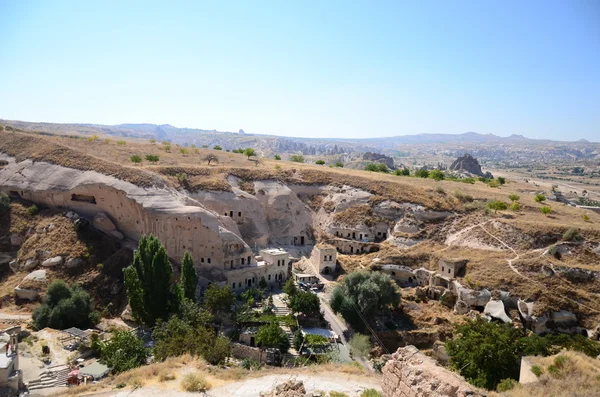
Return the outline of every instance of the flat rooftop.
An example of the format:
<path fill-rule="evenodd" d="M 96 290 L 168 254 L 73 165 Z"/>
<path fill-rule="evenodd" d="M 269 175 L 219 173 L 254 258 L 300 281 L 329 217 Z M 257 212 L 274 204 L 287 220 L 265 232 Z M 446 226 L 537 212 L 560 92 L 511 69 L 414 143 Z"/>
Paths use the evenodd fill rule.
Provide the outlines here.
<path fill-rule="evenodd" d="M 280 248 L 270 248 L 266 249 L 263 249 L 259 251 L 262 253 L 267 253 L 273 255 L 284 254 L 288 254 L 288 252 Z"/>

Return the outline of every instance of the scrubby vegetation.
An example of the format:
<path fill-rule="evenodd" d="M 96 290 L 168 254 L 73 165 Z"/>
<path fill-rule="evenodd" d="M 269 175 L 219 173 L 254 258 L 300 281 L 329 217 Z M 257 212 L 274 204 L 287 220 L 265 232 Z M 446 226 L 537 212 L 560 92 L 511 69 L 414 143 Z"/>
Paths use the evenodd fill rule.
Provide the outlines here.
<path fill-rule="evenodd" d="M 98 342 L 97 348 L 100 352 L 100 361 L 104 364 L 111 368 L 113 373 L 120 373 L 146 364 L 149 356 L 149 351 L 144 347 L 144 342 L 133 333 L 129 331 L 115 331 L 107 342 Z"/>
<path fill-rule="evenodd" d="M 44 302 L 34 310 L 32 317 L 34 324 L 37 330 L 49 327 L 56 329 L 63 329 L 74 327 L 86 329 L 95 325 L 100 319 L 99 313 L 94 310 L 90 296 L 81 286 L 77 285 L 70 286 L 65 282 L 61 280 L 57 280 L 51 284 L 48 288 Z"/>

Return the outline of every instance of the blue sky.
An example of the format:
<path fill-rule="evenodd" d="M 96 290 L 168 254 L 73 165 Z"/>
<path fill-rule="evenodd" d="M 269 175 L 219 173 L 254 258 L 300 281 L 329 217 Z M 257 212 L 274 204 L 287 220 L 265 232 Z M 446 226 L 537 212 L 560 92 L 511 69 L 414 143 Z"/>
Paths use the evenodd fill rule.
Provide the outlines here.
<path fill-rule="evenodd" d="M 459 133 L 470 131 L 503 135 L 517 134 L 565 140 L 586 139 L 600 140 L 600 2 L 596 0 L 532 1 L 252 1 L 240 2 L 30 1 L 0 0 L 0 118 L 34 121 L 116 124 L 125 122 L 171 124 L 176 126 L 296 136 L 325 137 L 368 137 L 428 133 Z"/>

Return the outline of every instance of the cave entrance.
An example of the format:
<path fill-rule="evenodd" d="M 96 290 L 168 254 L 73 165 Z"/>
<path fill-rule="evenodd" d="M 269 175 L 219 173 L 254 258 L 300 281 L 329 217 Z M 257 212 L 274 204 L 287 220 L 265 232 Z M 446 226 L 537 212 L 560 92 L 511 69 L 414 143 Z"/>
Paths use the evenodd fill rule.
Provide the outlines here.
<path fill-rule="evenodd" d="M 73 194 L 72 193 L 71 198 L 72 201 L 89 203 L 92 204 L 96 204 L 96 200 L 94 196 L 84 195 L 77 194 Z"/>

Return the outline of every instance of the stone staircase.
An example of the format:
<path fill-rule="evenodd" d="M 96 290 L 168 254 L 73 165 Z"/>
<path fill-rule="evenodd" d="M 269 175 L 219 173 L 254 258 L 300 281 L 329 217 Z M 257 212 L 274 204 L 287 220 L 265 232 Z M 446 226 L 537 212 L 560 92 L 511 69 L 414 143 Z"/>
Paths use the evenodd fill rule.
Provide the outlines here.
<path fill-rule="evenodd" d="M 273 311 L 276 316 L 280 316 L 282 317 L 291 314 L 291 310 L 287 307 L 279 306 L 274 306 Z"/>
<path fill-rule="evenodd" d="M 59 366 L 52 367 L 47 370 L 41 373 L 39 378 L 31 381 L 26 385 L 29 391 L 53 387 L 66 386 L 68 375 L 71 370 L 69 366 L 65 365 L 61 365 Z"/>

